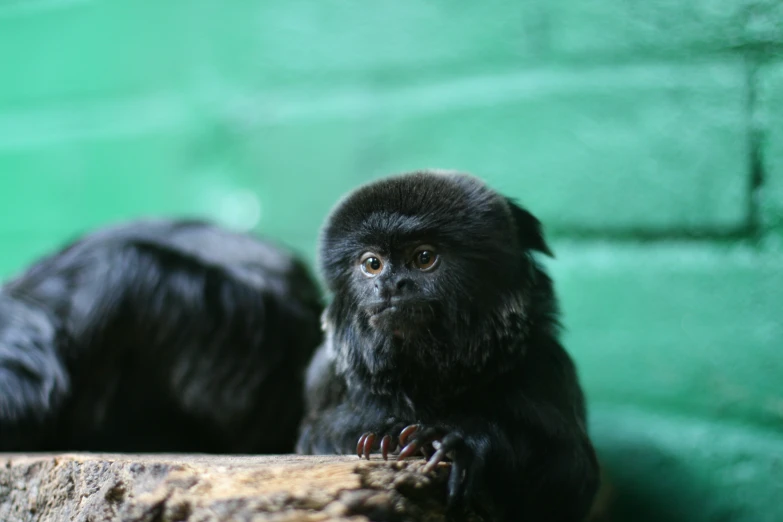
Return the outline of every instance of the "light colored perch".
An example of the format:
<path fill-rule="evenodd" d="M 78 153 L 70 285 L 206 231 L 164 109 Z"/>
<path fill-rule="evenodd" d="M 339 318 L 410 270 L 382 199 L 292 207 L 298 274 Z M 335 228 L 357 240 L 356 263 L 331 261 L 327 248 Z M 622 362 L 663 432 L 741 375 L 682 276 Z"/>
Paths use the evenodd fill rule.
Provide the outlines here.
<path fill-rule="evenodd" d="M 443 515 L 448 465 L 442 464 L 431 474 L 422 474 L 423 460 L 405 462 L 361 461 L 356 457 L 269 456 L 243 457 L 189 455 L 51 454 L 17 455 L 0 454 L 0 518 L 3 522 L 30 521 L 96 522 L 103 521 L 143 522 L 193 522 L 240 521 L 311 522 L 328 520 L 361 522 L 370 520 L 435 522 L 445 520 Z"/>

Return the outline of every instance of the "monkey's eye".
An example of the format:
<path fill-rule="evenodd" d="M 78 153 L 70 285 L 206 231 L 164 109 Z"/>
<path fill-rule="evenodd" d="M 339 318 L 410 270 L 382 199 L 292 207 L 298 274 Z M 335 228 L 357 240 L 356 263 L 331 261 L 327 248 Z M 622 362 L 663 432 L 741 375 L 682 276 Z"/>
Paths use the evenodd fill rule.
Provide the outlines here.
<path fill-rule="evenodd" d="M 383 269 L 383 263 L 381 259 L 376 255 L 371 253 L 367 253 L 361 258 L 360 265 L 362 270 L 367 276 L 373 277 L 379 274 Z"/>
<path fill-rule="evenodd" d="M 439 258 L 438 255 L 432 247 L 425 245 L 419 247 L 414 251 L 413 264 L 420 270 L 425 271 L 433 269 L 436 265 Z"/>

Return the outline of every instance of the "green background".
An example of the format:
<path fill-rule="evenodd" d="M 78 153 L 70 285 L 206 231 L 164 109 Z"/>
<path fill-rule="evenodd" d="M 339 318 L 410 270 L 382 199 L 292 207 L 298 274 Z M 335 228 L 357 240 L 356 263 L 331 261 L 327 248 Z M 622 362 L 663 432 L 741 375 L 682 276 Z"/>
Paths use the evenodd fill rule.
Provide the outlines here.
<path fill-rule="evenodd" d="M 592 408 L 593 433 L 618 490 L 618 520 L 771 522 L 783 520 L 783 161 L 783 3 L 779 0 L 675 0 L 381 1 L 4 0 L 0 8 L 0 274 L 6 278 L 70 238 L 102 224 L 145 215 L 207 216 L 234 228 L 256 230 L 279 239 L 312 259 L 318 227 L 337 197 L 358 184 L 393 172 L 424 167 L 453 168 L 477 173 L 497 189 L 518 198 L 544 221 L 558 257 L 549 263 L 563 298 L 568 347 L 577 359 Z"/>

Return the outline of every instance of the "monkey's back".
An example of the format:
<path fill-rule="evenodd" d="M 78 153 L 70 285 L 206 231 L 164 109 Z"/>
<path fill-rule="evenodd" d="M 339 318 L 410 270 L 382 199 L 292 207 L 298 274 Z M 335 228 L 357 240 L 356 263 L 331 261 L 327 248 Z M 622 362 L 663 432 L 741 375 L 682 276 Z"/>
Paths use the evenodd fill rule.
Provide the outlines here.
<path fill-rule="evenodd" d="M 5 285 L 0 296 L 0 329 L 0 387 L 8 399 L 0 401 L 0 449 L 41 450 L 256 452 L 290 452 L 302 409 L 302 373 L 320 338 L 319 323 L 320 301 L 317 287 L 302 264 L 289 252 L 268 242 L 201 222 L 160 220 L 135 222 L 107 228 L 86 236 L 41 261 Z"/>

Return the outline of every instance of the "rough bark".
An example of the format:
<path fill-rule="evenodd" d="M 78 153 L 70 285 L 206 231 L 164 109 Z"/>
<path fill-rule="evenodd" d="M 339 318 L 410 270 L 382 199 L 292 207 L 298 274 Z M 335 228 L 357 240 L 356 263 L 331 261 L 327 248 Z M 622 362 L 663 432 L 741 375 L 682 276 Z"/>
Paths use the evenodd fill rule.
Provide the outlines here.
<path fill-rule="evenodd" d="M 192 522 L 241 521 L 310 522 L 330 520 L 339 521 L 445 521 L 444 506 L 448 465 L 443 464 L 431 474 L 422 474 L 423 461 L 385 462 L 381 460 L 361 461 L 356 457 L 324 457 L 272 456 L 254 457 L 102 454 L 16 455 L 0 455 L 0 520 L 7 522 L 24 521 L 55 521 Z M 469 516 L 467 520 L 479 521 L 479 517 Z"/>

